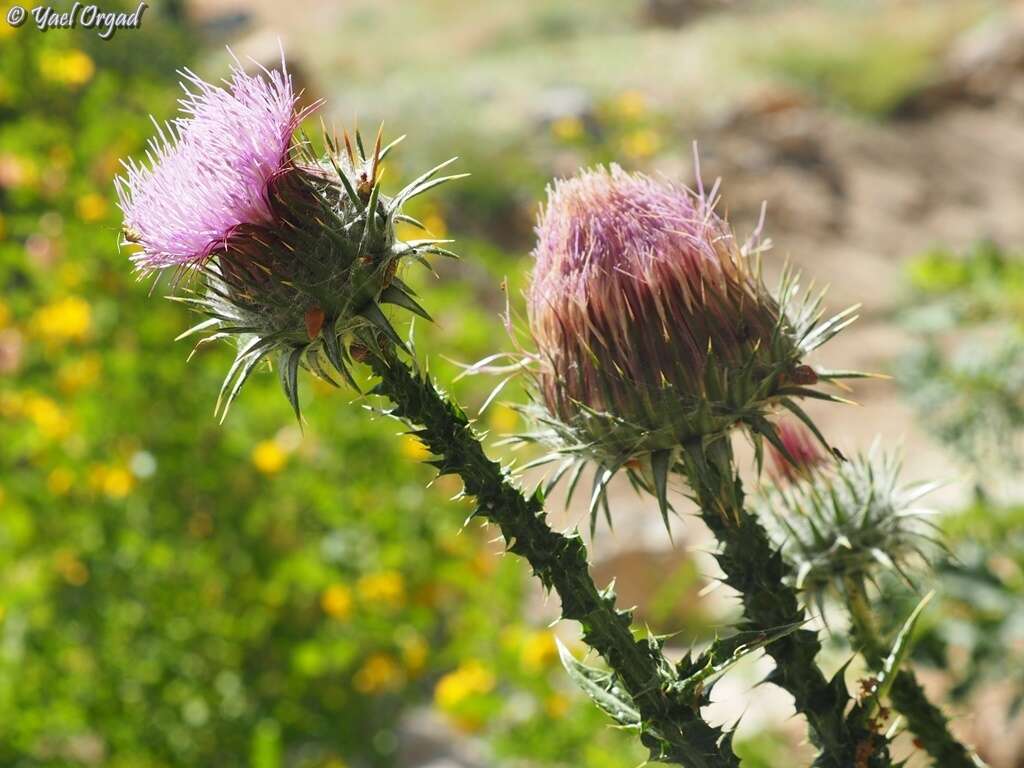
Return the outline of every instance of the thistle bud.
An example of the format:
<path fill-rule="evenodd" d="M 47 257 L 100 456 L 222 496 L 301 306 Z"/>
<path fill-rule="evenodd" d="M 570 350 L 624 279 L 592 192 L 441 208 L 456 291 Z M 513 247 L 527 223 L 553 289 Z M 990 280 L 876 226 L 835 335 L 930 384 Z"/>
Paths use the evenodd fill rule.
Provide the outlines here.
<path fill-rule="evenodd" d="M 795 482 L 811 475 L 818 469 L 829 465 L 829 459 L 822 449 L 820 440 L 813 435 L 809 429 L 798 425 L 790 420 L 783 420 L 775 425 L 777 447 L 773 444 L 770 451 L 772 477 L 778 485 Z"/>
<path fill-rule="evenodd" d="M 285 68 L 251 77 L 236 64 L 226 88 L 210 85 L 186 69 L 181 116 L 151 140 L 147 165 L 127 162 L 127 174 L 116 181 L 124 218 L 123 243 L 138 246 L 132 259 L 142 275 L 174 270 L 179 281 L 198 275 L 197 285 L 189 280 L 189 295 L 177 298 L 209 317 L 182 335 L 207 332 L 203 341 L 229 337 L 237 339 L 238 353 L 224 381 L 217 408 L 223 415 L 246 379 L 263 360 L 276 357 L 286 395 L 298 414 L 297 371 L 302 366 L 335 385 L 331 368 L 353 384 L 347 342 L 364 326 L 402 344 L 379 305 L 391 302 L 428 318 L 396 274 L 400 259 L 444 252 L 435 240 L 399 241 L 394 224 L 403 217 L 401 208 L 410 198 L 453 177 L 433 178 L 446 163 L 427 172 L 392 198 L 380 193 L 380 164 L 394 143 L 382 149 L 380 138 L 368 154 L 357 132 L 355 146 L 346 133 L 343 150 L 337 140 L 325 135 L 326 155 L 316 156 L 307 140 L 294 135 L 301 121 L 319 105 L 300 109 Z"/>
<path fill-rule="evenodd" d="M 665 477 L 679 445 L 723 435 L 739 424 L 776 442 L 773 426 L 764 417 L 777 405 L 798 409 L 793 399 L 809 394 L 831 397 L 809 389 L 820 377 L 803 362 L 804 355 L 840 329 L 850 319 L 849 312 L 822 324 L 818 298 L 794 307 L 798 290 L 793 274 L 787 273 L 777 296 L 767 291 L 759 271 L 759 242 L 741 245 L 715 210 L 715 192 L 708 195 L 616 167 L 592 170 L 552 185 L 538 223 L 535 265 L 528 293 L 528 321 L 536 346 L 537 420 L 545 427 L 544 438 L 559 452 L 599 463 L 605 479 L 623 466 L 644 486 L 655 487 L 664 510 Z"/>
<path fill-rule="evenodd" d="M 928 563 L 943 546 L 934 538 L 927 518 L 935 511 L 919 506 L 920 500 L 942 484 L 934 482 L 901 484 L 900 476 L 902 461 L 898 451 L 884 452 L 877 441 L 868 452 L 838 463 L 817 461 L 806 472 L 788 476 L 785 481 L 764 487 L 755 502 L 759 515 L 794 570 L 796 584 L 822 611 L 827 593 L 842 595 L 849 580 L 861 583 L 872 581 L 882 571 L 891 570 L 909 582 L 911 563 Z M 812 435 L 790 424 L 779 432 L 799 436 L 800 445 L 811 445 Z"/>

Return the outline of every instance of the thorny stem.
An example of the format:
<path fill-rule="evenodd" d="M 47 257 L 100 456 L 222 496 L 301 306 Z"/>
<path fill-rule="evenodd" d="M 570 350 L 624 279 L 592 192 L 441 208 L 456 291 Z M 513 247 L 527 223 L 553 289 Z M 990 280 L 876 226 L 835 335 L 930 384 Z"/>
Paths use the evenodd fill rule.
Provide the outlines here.
<path fill-rule="evenodd" d="M 420 428 L 413 432 L 438 459 L 432 463 L 442 473 L 458 474 L 463 480 L 466 494 L 476 499 L 475 515 L 499 526 L 509 550 L 525 558 L 546 589 L 556 591 L 561 601 L 563 618 L 577 621 L 582 625 L 584 641 L 602 656 L 631 697 L 641 716 L 641 740 L 656 760 L 697 768 L 738 768 L 739 761 L 731 752 L 729 736 L 702 720 L 698 702 L 675 693 L 671 687 L 673 670 L 656 643 L 636 639 L 631 630 L 631 612 L 616 610 L 614 594 L 598 590 L 590 574 L 585 546 L 578 535 L 559 534 L 548 525 L 540 496 L 525 497 L 501 466 L 487 457 L 465 414 L 434 386 L 429 377 L 400 360 L 389 346 L 369 353 L 366 360 L 380 381 L 371 393 L 386 396 L 395 405 L 390 414 Z"/>
<path fill-rule="evenodd" d="M 763 631 L 807 621 L 793 588 L 786 584 L 787 568 L 779 551 L 772 545 L 762 525 L 745 509 L 742 482 L 738 476 L 728 436 L 706 441 L 698 440 L 683 446 L 681 453 L 682 468 L 700 507 L 700 515 L 722 546 L 717 558 L 725 574 L 724 582 L 739 591 L 745 612 L 746 629 Z M 850 698 L 845 685 L 844 668 L 828 681 L 815 661 L 821 647 L 816 632 L 800 628 L 765 646 L 776 667 L 767 679 L 792 694 L 797 711 L 807 717 L 811 738 L 820 751 L 815 764 L 818 768 L 880 768 L 891 764 L 886 739 L 873 729 L 862 706 L 856 702 L 847 715 Z"/>
<path fill-rule="evenodd" d="M 935 765 L 944 768 L 975 768 L 978 764 L 967 749 L 949 732 L 947 720 L 941 710 L 930 702 L 912 671 L 898 669 L 889 693 L 889 699 L 894 709 L 904 716 L 919 745 L 934 759 Z M 844 593 L 851 620 L 854 636 L 869 666 L 876 671 L 881 671 L 885 662 L 887 651 L 877 627 L 863 580 L 849 577 L 844 580 Z"/>

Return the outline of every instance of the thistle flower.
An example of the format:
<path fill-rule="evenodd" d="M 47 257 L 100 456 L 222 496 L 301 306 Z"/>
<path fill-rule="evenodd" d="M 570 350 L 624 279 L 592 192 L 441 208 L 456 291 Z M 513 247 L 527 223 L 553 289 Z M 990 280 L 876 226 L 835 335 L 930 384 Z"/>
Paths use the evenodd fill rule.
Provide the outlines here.
<path fill-rule="evenodd" d="M 723 436 L 738 424 L 747 427 L 759 448 L 761 436 L 779 442 L 766 414 L 778 404 L 806 418 L 793 399 L 806 396 L 839 399 L 810 388 L 820 380 L 846 374 L 817 373 L 802 362 L 805 355 L 854 320 L 852 309 L 822 323 L 821 297 L 800 296 L 795 277 L 787 271 L 777 295 L 769 293 L 760 276 L 759 255 L 767 247 L 756 234 L 746 245 L 739 245 L 725 220 L 715 213 L 717 186 L 707 194 L 616 167 L 591 170 L 552 185 L 537 227 L 534 271 L 528 293 L 528 321 L 537 349 L 534 375 L 539 406 L 531 410 L 542 429 L 536 437 L 555 449 L 547 459 L 563 458 L 553 482 L 574 466 L 577 479 L 585 460 L 599 464 L 590 506 L 593 517 L 610 476 L 624 466 L 635 484 L 655 491 L 665 515 L 667 476 L 683 443 Z"/>
<path fill-rule="evenodd" d="M 928 564 L 944 546 L 932 535 L 934 527 L 927 519 L 935 511 L 917 505 L 922 498 L 941 486 L 941 482 L 900 483 L 902 459 L 898 451 L 884 452 L 877 439 L 868 452 L 840 462 L 818 461 L 805 467 L 803 472 L 763 488 L 754 505 L 794 571 L 796 584 L 822 610 L 828 593 L 843 595 L 850 583 L 873 582 L 882 571 L 891 570 L 912 584 L 909 567 L 913 562 Z M 810 444 L 813 436 L 791 423 L 783 429 L 791 435 L 800 434 L 801 444 Z"/>
<path fill-rule="evenodd" d="M 775 424 L 779 447 L 772 446 L 769 452 L 771 460 L 773 478 L 777 484 L 794 483 L 830 462 L 829 458 L 822 449 L 821 443 L 808 429 L 789 420 L 783 420 Z"/>
<path fill-rule="evenodd" d="M 286 68 L 249 76 L 236 61 L 225 87 L 213 86 L 186 69 L 181 117 L 159 130 L 149 147 L 146 164 L 126 162 L 127 174 L 116 181 L 124 218 L 123 243 L 139 247 L 132 259 L 142 276 L 172 269 L 188 295 L 174 297 L 209 317 L 181 335 L 207 333 L 200 343 L 234 337 L 239 349 L 224 381 L 216 409 L 223 417 L 248 376 L 264 359 L 277 359 L 285 394 L 299 415 L 297 372 L 301 366 L 334 385 L 331 367 L 354 386 L 349 345 L 365 329 L 372 344 L 381 334 L 400 346 L 402 342 L 379 306 L 393 303 L 429 319 L 396 272 L 401 259 L 435 253 L 450 255 L 435 238 L 401 242 L 394 232 L 398 220 L 424 227 L 401 212 L 408 199 L 457 176 L 435 177 L 453 159 L 430 170 L 390 198 L 380 191 L 381 162 L 402 137 L 382 149 L 380 132 L 370 154 L 357 131 L 354 144 L 346 132 L 343 151 L 337 138 L 325 134 L 326 154 L 317 157 L 305 136 L 295 136 L 299 123 L 320 105 L 299 109 Z"/>

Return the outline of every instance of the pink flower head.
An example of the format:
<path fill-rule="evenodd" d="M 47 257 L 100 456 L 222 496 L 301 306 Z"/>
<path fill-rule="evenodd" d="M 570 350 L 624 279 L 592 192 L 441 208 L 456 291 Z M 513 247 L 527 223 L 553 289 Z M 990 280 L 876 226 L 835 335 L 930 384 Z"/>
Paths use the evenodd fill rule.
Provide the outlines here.
<path fill-rule="evenodd" d="M 780 312 L 725 222 L 714 212 L 714 197 L 640 174 L 630 174 L 615 166 L 591 170 L 549 187 L 547 205 L 540 217 L 532 283 L 528 292 L 528 317 L 542 364 L 538 385 L 548 411 L 565 424 L 599 411 L 638 428 L 630 438 L 640 445 L 656 432 L 659 449 L 719 427 L 719 413 L 736 422 L 736 409 L 759 388 L 762 369 L 771 370 L 775 361 L 766 359 L 789 348 L 780 330 Z M 595 443 L 601 436 L 588 433 L 583 440 Z M 709 363 L 718 374 L 707 376 Z M 764 357 L 764 365 L 752 363 Z"/>
<path fill-rule="evenodd" d="M 827 464 L 829 460 L 822 448 L 820 441 L 813 435 L 807 427 L 787 419 L 777 423 L 775 433 L 785 453 L 773 445 L 770 450 L 772 465 L 772 474 L 776 482 L 791 483 L 805 477 L 816 469 Z"/>
<path fill-rule="evenodd" d="M 126 162 L 127 175 L 116 180 L 126 239 L 143 247 L 133 258 L 137 268 L 145 273 L 169 267 L 199 265 L 241 225 L 264 225 L 273 219 L 268 184 L 289 165 L 293 132 L 312 108 L 297 111 L 291 80 L 284 67 L 255 76 L 246 75 L 237 61 L 224 88 L 209 84 L 190 71 L 182 70 L 184 97 L 180 101 L 182 115 L 164 127 L 150 140 L 146 163 Z"/>

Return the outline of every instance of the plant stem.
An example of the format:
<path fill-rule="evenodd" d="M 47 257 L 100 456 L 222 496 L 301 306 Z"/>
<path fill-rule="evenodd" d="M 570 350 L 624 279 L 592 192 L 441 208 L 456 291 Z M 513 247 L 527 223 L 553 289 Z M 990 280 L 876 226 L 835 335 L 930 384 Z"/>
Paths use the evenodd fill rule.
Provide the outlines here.
<path fill-rule="evenodd" d="M 968 750 L 949 732 L 947 720 L 941 710 L 930 702 L 912 670 L 902 669 L 897 671 L 889 695 L 892 706 L 905 717 L 918 742 L 935 761 L 935 765 L 944 768 L 975 768 L 978 764 Z M 866 660 L 873 670 L 880 671 L 885 663 L 887 651 L 877 627 L 863 580 L 847 577 L 843 583 L 854 636 Z"/>
<path fill-rule="evenodd" d="M 763 526 L 745 509 L 742 483 L 738 475 L 728 436 L 709 441 L 697 441 L 684 445 L 681 454 L 682 468 L 699 504 L 701 516 L 723 547 L 717 558 L 725 574 L 725 582 L 740 593 L 746 616 L 745 629 L 765 631 L 807 621 L 794 589 L 785 583 L 788 570 L 779 551 L 772 545 Z M 872 729 L 859 703 L 846 715 L 849 699 L 842 668 L 830 682 L 817 665 L 816 658 L 821 646 L 816 633 L 805 629 L 799 629 L 767 645 L 765 650 L 777 665 L 767 680 L 780 686 L 793 696 L 796 708 L 809 722 L 811 739 L 821 751 L 814 765 L 823 768 L 850 768 L 854 766 L 886 766 L 890 764 L 886 740 Z"/>
<path fill-rule="evenodd" d="M 390 414 L 420 428 L 414 433 L 438 459 L 432 463 L 441 474 L 452 473 L 462 477 L 466 494 L 476 498 L 475 514 L 499 526 L 509 550 L 525 558 L 546 589 L 556 591 L 561 600 L 562 617 L 581 623 L 584 641 L 602 656 L 632 699 L 641 716 L 641 742 L 652 751 L 652 759 L 698 768 L 738 768 L 739 760 L 730 753 L 728 736 L 702 719 L 697 702 L 676 694 L 671 687 L 673 669 L 656 643 L 636 640 L 631 630 L 631 612 L 616 610 L 614 594 L 597 590 L 589 571 L 586 548 L 579 536 L 556 533 L 547 523 L 540 495 L 525 497 L 501 466 L 487 457 L 465 414 L 436 388 L 428 376 L 409 367 L 388 346 L 370 353 L 366 361 L 380 381 L 371 393 L 386 396 L 395 404 Z"/>

